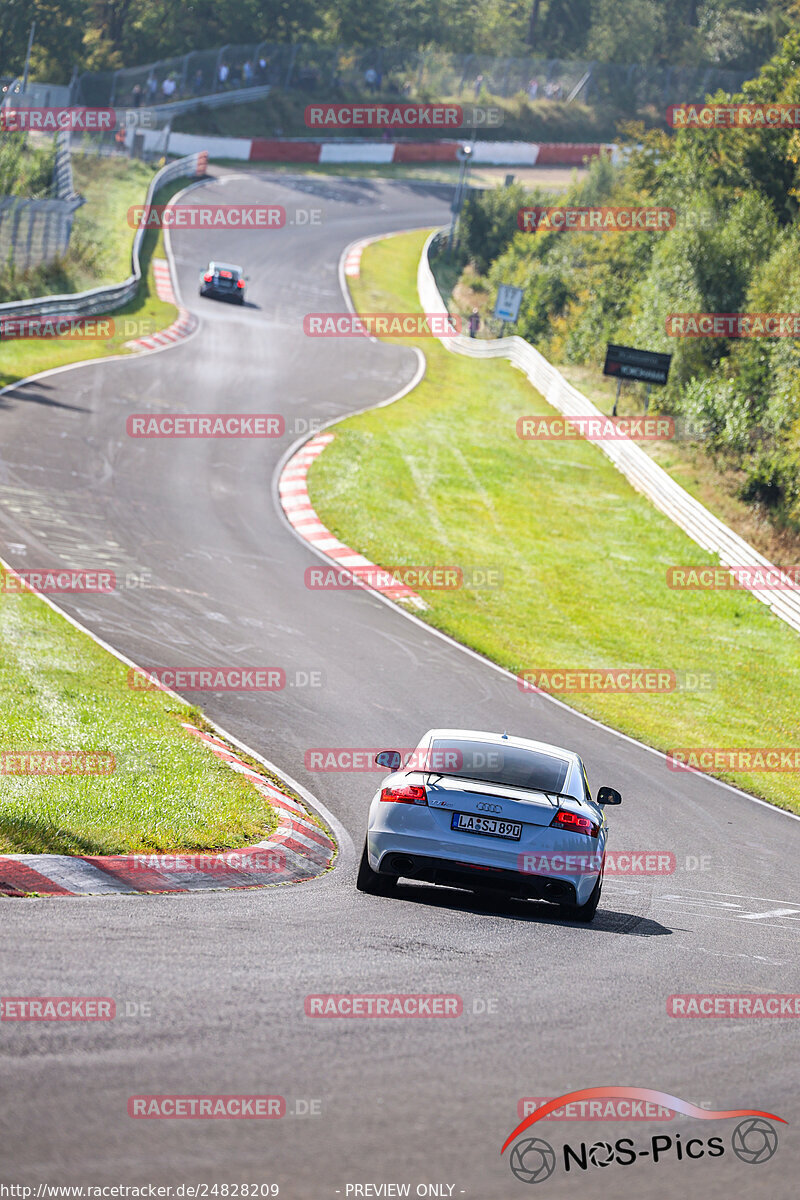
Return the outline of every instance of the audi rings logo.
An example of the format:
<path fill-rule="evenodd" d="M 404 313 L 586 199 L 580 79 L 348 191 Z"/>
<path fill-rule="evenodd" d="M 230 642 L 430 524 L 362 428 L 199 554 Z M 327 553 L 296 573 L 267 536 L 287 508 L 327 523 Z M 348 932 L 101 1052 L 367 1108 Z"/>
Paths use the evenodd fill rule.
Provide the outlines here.
<path fill-rule="evenodd" d="M 510 1168 L 516 1178 L 525 1183 L 535 1183 L 543 1181 L 550 1177 L 555 1169 L 556 1164 L 555 1151 L 549 1143 L 539 1138 L 530 1138 L 518 1142 L 513 1148 L 510 1158 Z"/>
<path fill-rule="evenodd" d="M 777 1148 L 777 1132 L 769 1122 L 757 1117 L 752 1117 L 741 1122 L 733 1132 L 731 1143 L 734 1154 L 741 1160 L 749 1164 L 758 1164 L 769 1160 L 774 1154 Z"/>
<path fill-rule="evenodd" d="M 477 804 L 477 810 L 485 812 L 498 813 L 502 813 L 502 806 L 485 802 L 481 802 Z"/>

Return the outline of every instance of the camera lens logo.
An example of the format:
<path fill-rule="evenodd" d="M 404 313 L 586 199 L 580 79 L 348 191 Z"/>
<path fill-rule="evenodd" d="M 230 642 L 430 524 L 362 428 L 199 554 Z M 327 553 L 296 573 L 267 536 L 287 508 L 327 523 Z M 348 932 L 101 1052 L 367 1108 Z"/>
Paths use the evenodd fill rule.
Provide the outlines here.
<path fill-rule="evenodd" d="M 774 1155 L 777 1148 L 777 1132 L 770 1123 L 760 1118 L 752 1117 L 739 1123 L 732 1134 L 732 1149 L 737 1157 L 745 1163 L 755 1164 L 767 1161 Z"/>
<path fill-rule="evenodd" d="M 556 1163 L 555 1153 L 551 1145 L 542 1139 L 530 1138 L 518 1142 L 513 1148 L 509 1160 L 512 1173 L 522 1182 L 531 1184 L 546 1180 L 554 1172 Z"/>
<path fill-rule="evenodd" d="M 594 1166 L 604 1167 L 610 1164 L 614 1159 L 614 1148 L 610 1143 L 604 1142 L 597 1142 L 590 1147 L 589 1154 L 589 1158 Z"/>

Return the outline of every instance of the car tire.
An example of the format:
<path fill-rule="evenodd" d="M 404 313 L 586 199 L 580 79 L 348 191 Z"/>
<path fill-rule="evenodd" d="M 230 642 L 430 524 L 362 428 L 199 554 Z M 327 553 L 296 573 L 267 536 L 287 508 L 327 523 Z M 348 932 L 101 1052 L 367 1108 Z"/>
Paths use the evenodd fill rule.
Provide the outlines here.
<path fill-rule="evenodd" d="M 602 889 L 602 876 L 599 876 L 587 902 L 582 905 L 568 905 L 560 906 L 560 914 L 565 919 L 582 923 L 589 923 L 593 921 L 597 911 Z"/>
<path fill-rule="evenodd" d="M 374 895 L 387 895 L 394 889 L 398 877 L 380 874 L 374 871 L 369 864 L 366 841 L 359 866 L 356 884 L 357 889 L 363 892 Z"/>

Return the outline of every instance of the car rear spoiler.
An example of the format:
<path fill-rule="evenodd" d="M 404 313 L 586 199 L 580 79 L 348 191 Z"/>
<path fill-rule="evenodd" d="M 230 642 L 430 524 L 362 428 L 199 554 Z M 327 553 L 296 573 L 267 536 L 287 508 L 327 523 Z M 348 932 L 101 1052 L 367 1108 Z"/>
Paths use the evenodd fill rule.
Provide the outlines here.
<path fill-rule="evenodd" d="M 546 796 L 557 808 L 561 799 L 571 800 L 577 803 L 582 803 L 580 799 L 570 794 L 538 788 L 520 788 L 519 790 L 528 791 L 532 793 Z M 439 778 L 445 777 L 453 779 L 460 779 L 478 783 L 482 782 L 491 783 L 495 781 L 474 779 L 469 777 L 438 770 L 430 770 L 422 768 L 417 768 L 420 774 L 433 775 Z M 498 786 L 512 786 L 499 784 Z M 557 798 L 554 802 L 553 797 Z"/>

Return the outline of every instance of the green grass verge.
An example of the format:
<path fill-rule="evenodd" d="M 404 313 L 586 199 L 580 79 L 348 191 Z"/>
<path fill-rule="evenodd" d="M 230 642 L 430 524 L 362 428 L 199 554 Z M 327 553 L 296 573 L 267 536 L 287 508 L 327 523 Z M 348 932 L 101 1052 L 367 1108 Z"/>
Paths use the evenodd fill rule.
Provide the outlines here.
<path fill-rule="evenodd" d="M 131 690 L 127 684 L 127 668 L 33 594 L 0 593 L 0 708 L 0 751 L 67 750 L 112 754 L 117 762 L 114 773 L 105 777 L 0 775 L 0 852 L 94 854 L 226 849 L 266 839 L 276 825 L 276 812 L 250 783 L 221 762 L 179 723 L 185 719 L 204 724 L 197 710 L 162 693 Z"/>
<path fill-rule="evenodd" d="M 450 354 L 434 339 L 419 339 L 427 360 L 426 378 L 409 396 L 387 408 L 351 418 L 337 426 L 335 440 L 313 464 L 309 477 L 311 499 L 322 521 L 340 538 L 379 564 L 438 564 L 493 569 L 502 573 L 502 588 L 423 592 L 429 607 L 424 619 L 515 673 L 527 668 L 656 667 L 713 677 L 713 689 L 648 695 L 576 694 L 562 697 L 572 706 L 662 750 L 685 746 L 753 747 L 797 745 L 800 704 L 800 639 L 752 596 L 742 593 L 673 591 L 665 585 L 669 565 L 715 562 L 628 484 L 597 447 L 587 442 L 528 442 L 516 437 L 517 417 L 554 411 L 519 372 L 503 361 L 477 361 Z M 352 282 L 353 299 L 361 311 L 419 311 L 415 280 L 424 234 L 398 236 L 366 248 L 359 280 Z M 782 807 L 800 812 L 800 780 L 796 773 L 720 773 L 723 778 Z M 679 789 L 682 777 L 655 765 Z"/>
<path fill-rule="evenodd" d="M 124 343 L 134 338 L 147 335 L 169 326 L 177 315 L 176 306 L 158 299 L 152 269 L 152 258 L 165 256 L 162 231 L 149 230 L 144 237 L 140 257 L 143 280 L 133 301 L 109 315 L 114 319 L 114 335 L 107 340 L 61 338 L 51 339 L 10 340 L 3 343 L 0 358 L 0 388 L 37 372 L 128 352 Z M 101 160 L 85 155 L 84 169 L 92 175 L 98 193 L 89 199 L 97 219 L 96 238 L 105 266 L 101 277 L 88 279 L 74 275 L 66 281 L 53 278 L 46 280 L 51 294 L 86 289 L 106 283 L 121 282 L 130 276 L 133 233 L 127 222 L 128 207 L 143 202 L 152 174 L 143 164 L 125 159 Z M 163 205 L 189 182 L 184 179 L 172 182 L 157 192 L 153 202 Z M 92 226 L 75 231 L 79 239 L 89 238 Z M 109 163 L 115 168 L 111 174 L 101 168 Z M 131 169 L 130 181 L 125 176 L 125 165 Z M 79 213 L 89 208 L 89 202 Z"/>

